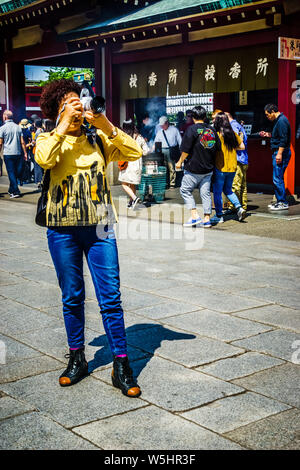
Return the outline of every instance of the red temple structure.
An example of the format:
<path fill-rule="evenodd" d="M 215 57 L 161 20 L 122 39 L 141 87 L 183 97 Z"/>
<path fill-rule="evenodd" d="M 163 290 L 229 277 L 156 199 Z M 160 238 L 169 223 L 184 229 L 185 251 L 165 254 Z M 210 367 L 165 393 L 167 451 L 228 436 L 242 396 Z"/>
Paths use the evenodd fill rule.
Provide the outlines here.
<path fill-rule="evenodd" d="M 248 176 L 249 183 L 272 184 L 272 165 L 269 144 L 258 135 L 258 131 L 269 128 L 263 110 L 265 103 L 275 102 L 290 121 L 292 129 L 292 156 L 286 175 L 288 191 L 294 195 L 296 186 L 300 186 L 300 165 L 295 157 L 300 151 L 300 140 L 295 137 L 300 124 L 299 94 L 296 89 L 300 87 L 300 0 L 179 0 L 173 3 L 168 0 L 147 1 L 135 0 L 87 0 L 83 2 L 76 0 L 1 0 L 0 5 L 0 107 L 13 109 L 16 121 L 25 116 L 25 88 L 24 65 L 90 67 L 95 69 L 95 85 L 97 93 L 105 96 L 108 116 L 116 125 L 134 114 L 140 117 L 153 106 L 165 113 L 167 107 L 175 112 L 184 103 L 191 107 L 207 97 L 213 96 L 213 107 L 229 111 L 248 126 L 250 162 Z"/>

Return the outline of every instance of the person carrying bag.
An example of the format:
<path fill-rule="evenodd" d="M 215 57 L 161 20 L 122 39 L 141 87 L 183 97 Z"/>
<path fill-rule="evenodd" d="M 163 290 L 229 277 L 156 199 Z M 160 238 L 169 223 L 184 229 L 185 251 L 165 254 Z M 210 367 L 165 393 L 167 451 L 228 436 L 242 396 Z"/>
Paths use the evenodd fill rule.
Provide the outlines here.
<path fill-rule="evenodd" d="M 175 167 L 175 163 L 179 160 L 180 156 L 180 147 L 182 139 L 179 130 L 174 126 L 169 124 L 167 116 L 162 116 L 159 120 L 159 124 L 161 128 L 158 132 L 155 138 L 154 143 L 161 142 L 162 146 L 162 152 L 164 155 L 169 171 L 169 180 L 170 188 L 175 188 L 176 176 Z"/>

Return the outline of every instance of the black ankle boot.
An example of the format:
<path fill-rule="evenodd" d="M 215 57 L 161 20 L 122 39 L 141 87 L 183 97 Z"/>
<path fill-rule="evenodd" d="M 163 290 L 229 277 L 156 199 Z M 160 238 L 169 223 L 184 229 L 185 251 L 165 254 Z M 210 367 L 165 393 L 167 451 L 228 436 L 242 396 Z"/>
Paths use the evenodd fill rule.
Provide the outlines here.
<path fill-rule="evenodd" d="M 84 376 L 88 375 L 88 364 L 85 358 L 84 348 L 74 350 L 70 350 L 70 353 L 64 357 L 69 357 L 69 362 L 66 370 L 62 374 L 59 379 L 60 386 L 69 386 L 74 384 L 78 382 Z"/>
<path fill-rule="evenodd" d="M 115 387 L 121 389 L 123 394 L 129 397 L 137 397 L 142 393 L 136 381 L 134 380 L 132 370 L 129 365 L 128 356 L 125 357 L 116 357 L 114 358 L 112 374 L 112 382 Z"/>

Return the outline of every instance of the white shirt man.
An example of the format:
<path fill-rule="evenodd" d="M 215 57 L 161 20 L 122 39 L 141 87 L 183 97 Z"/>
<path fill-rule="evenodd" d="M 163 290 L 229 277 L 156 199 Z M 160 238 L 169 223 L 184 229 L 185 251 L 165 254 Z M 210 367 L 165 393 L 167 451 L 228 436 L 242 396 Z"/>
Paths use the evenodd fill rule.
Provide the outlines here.
<path fill-rule="evenodd" d="M 9 187 L 8 192 L 11 198 L 20 197 L 21 194 L 18 185 L 18 180 L 21 176 L 23 164 L 22 147 L 24 154 L 24 158 L 27 159 L 27 152 L 21 128 L 17 124 L 13 122 L 13 113 L 9 110 L 5 110 L 3 114 L 3 119 L 4 123 L 0 128 L 0 152 L 3 146 L 3 155 L 10 184 Z"/>
<path fill-rule="evenodd" d="M 180 146 L 181 144 L 182 139 L 179 130 L 174 126 L 170 125 L 167 117 L 166 116 L 162 116 L 159 120 L 160 129 L 157 133 L 157 134 L 155 138 L 155 142 L 161 142 L 162 144 L 162 148 L 165 149 L 178 145 Z M 168 145 L 163 133 L 163 131 L 164 131 L 168 141 L 169 145 Z"/>
<path fill-rule="evenodd" d="M 175 187 L 176 174 L 175 169 L 175 162 L 170 157 L 170 147 L 180 146 L 182 139 L 179 130 L 174 126 L 170 125 L 167 116 L 162 116 L 159 120 L 160 129 L 157 133 L 154 142 L 161 142 L 162 146 L 162 151 L 165 157 L 166 162 L 169 170 L 170 189 Z M 180 155 L 180 151 L 178 157 L 178 159 Z"/>

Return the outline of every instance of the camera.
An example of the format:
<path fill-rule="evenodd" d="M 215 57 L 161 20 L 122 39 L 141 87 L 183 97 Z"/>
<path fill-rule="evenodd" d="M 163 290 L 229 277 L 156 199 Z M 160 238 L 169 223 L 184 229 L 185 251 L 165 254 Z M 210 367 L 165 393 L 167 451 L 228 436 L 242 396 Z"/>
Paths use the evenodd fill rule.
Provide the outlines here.
<path fill-rule="evenodd" d="M 105 99 L 101 96 L 95 96 L 93 97 L 89 96 L 85 96 L 80 99 L 80 100 L 83 106 L 84 111 L 92 111 L 94 114 L 103 113 L 105 109 Z"/>
<path fill-rule="evenodd" d="M 93 90 L 87 80 L 84 80 L 82 84 L 82 89 L 80 95 L 80 100 L 83 106 L 84 111 L 92 111 L 94 114 L 103 113 L 105 109 L 105 99 L 101 96 L 96 96 Z"/>

